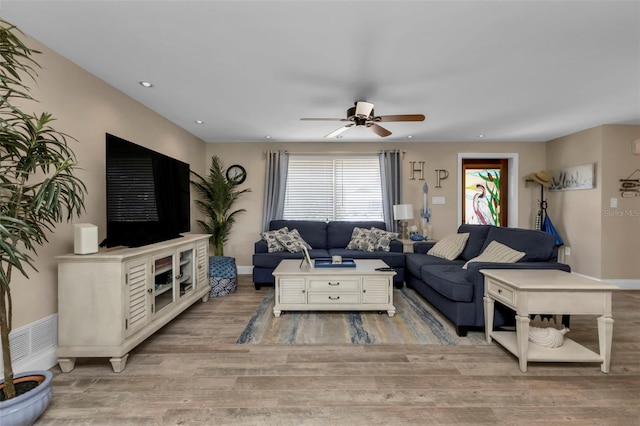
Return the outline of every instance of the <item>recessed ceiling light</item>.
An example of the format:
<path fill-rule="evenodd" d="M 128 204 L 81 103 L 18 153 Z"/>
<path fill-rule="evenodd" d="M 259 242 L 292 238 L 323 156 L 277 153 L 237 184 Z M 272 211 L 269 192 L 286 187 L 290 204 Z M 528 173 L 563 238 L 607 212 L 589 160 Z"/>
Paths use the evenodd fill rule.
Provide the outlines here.
<path fill-rule="evenodd" d="M 476 137 L 480 138 L 484 138 L 486 136 L 484 134 L 480 134 Z"/>
<path fill-rule="evenodd" d="M 195 123 L 198 124 L 204 124 L 204 121 L 200 120 L 195 120 Z"/>
<path fill-rule="evenodd" d="M 150 88 L 153 87 L 153 84 L 149 82 L 145 81 L 140 81 L 139 84 L 146 88 Z"/>
<path fill-rule="evenodd" d="M 412 139 L 414 137 L 412 135 L 408 135 L 407 137 L 408 139 Z"/>
<path fill-rule="evenodd" d="M 272 136 L 268 135 L 267 136 L 266 134 L 265 139 L 272 139 Z"/>

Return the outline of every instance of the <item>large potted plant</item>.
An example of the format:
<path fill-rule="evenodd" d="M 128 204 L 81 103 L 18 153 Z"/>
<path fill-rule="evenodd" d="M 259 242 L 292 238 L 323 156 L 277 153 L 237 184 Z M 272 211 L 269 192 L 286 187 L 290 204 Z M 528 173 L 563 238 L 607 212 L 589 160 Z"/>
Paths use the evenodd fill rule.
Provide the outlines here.
<path fill-rule="evenodd" d="M 238 215 L 246 211 L 245 209 L 233 209 L 234 204 L 243 194 L 252 191 L 248 188 L 244 189 L 237 189 L 243 179 L 239 176 L 228 179 L 223 171 L 224 165 L 218 156 L 213 155 L 208 176 L 203 177 L 192 171 L 191 173 L 196 178 L 190 182 L 201 197 L 196 203 L 206 216 L 206 220 L 197 221 L 205 233 L 211 234 L 210 240 L 214 248 L 214 255 L 210 259 L 210 284 L 212 288 L 210 295 L 214 297 L 228 294 L 236 290 L 236 267 L 234 258 L 224 256 L 224 244 L 228 239 L 232 227 Z"/>
<path fill-rule="evenodd" d="M 68 144 L 69 136 L 55 130 L 51 127 L 52 115 L 45 112 L 40 114 L 24 112 L 24 106 L 34 101 L 27 83 L 35 81 L 38 64 L 32 57 L 41 52 L 28 48 L 20 39 L 21 33 L 16 27 L 0 19 L 0 137 L 0 334 L 3 362 L 3 380 L 0 384 L 2 391 L 0 397 L 0 424 L 31 424 L 43 412 L 51 397 L 51 391 L 42 388 L 50 385 L 52 376 L 49 371 L 27 372 L 31 377 L 24 379 L 25 373 L 14 376 L 9 337 L 12 327 L 12 311 L 11 284 L 14 273 L 18 272 L 27 277 L 28 268 L 34 268 L 36 248 L 47 242 L 47 236 L 60 221 L 70 219 L 83 211 L 86 187 L 74 174 L 76 167 L 75 156 Z M 22 405 L 36 409 L 35 413 L 24 413 Z"/>

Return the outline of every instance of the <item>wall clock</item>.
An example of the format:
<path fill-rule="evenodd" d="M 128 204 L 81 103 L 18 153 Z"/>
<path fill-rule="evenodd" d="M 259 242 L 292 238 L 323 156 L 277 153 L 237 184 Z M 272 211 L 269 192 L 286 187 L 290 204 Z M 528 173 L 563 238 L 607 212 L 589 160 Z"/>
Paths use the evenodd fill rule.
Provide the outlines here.
<path fill-rule="evenodd" d="M 226 177 L 229 181 L 233 181 L 238 184 L 243 183 L 246 179 L 247 174 L 245 168 L 240 165 L 232 165 L 227 169 L 226 173 Z"/>

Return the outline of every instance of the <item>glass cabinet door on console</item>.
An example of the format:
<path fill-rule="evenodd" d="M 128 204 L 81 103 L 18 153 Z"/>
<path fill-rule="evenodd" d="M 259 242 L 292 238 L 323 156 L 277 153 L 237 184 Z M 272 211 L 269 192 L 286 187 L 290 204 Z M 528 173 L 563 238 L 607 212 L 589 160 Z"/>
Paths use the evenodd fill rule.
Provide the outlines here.
<path fill-rule="evenodd" d="M 176 277 L 179 288 L 179 298 L 187 295 L 194 290 L 195 267 L 194 256 L 194 252 L 193 247 L 179 251 L 179 258 L 178 273 Z"/>
<path fill-rule="evenodd" d="M 154 281 L 153 294 L 154 296 L 153 301 L 152 312 L 157 313 L 175 301 L 174 288 L 174 254 L 158 255 L 154 258 L 153 271 Z"/>

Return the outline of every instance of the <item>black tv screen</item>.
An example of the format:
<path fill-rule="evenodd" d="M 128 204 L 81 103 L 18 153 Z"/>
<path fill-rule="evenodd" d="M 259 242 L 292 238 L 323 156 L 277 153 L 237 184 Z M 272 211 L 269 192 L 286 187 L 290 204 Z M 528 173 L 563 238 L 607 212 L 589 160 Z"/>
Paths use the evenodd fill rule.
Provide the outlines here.
<path fill-rule="evenodd" d="M 108 247 L 121 246 L 136 247 L 180 237 L 180 233 L 190 231 L 190 172 L 188 164 L 107 133 L 106 138 L 106 181 L 107 203 L 107 228 L 106 239 L 102 244 Z"/>

